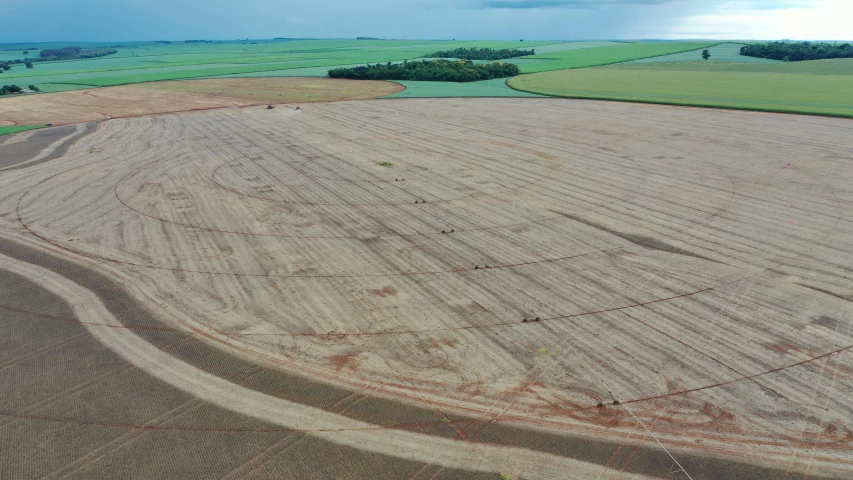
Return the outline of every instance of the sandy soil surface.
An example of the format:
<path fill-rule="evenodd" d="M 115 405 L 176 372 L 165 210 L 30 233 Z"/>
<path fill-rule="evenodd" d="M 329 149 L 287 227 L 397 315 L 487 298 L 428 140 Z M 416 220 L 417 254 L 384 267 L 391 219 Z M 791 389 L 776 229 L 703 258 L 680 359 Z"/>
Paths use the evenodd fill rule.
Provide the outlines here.
<path fill-rule="evenodd" d="M 294 110 L 231 109 L 108 121 L 72 145 L 61 160 L 0 173 L 0 231 L 18 243 L 67 258 L 40 260 L 6 247 L 3 268 L 36 283 L 67 301 L 89 335 L 158 382 L 226 411 L 348 448 L 428 465 L 426 479 L 442 468 L 519 475 L 524 478 L 632 478 L 848 478 L 851 471 L 852 372 L 847 357 L 853 344 L 852 173 L 849 168 L 853 122 L 835 119 L 546 99 L 450 99 L 323 103 Z M 85 423 L 147 425 L 129 409 L 115 408 L 107 416 L 98 409 L 53 412 Z M 193 339 L 187 350 L 165 348 L 169 334 Z M 259 378 L 235 376 L 239 370 L 266 372 Z M 41 316 L 44 327 L 59 319 Z"/>
<path fill-rule="evenodd" d="M 355 81 L 340 79 L 308 78 L 291 77 L 287 78 L 262 78 L 214 79 L 160 82 L 27 96 L 18 96 L 0 101 L 0 125 L 42 125 L 48 123 L 62 125 L 114 118 L 239 106 L 347 100 L 376 98 L 401 91 L 403 87 L 395 83 L 379 81 Z"/>

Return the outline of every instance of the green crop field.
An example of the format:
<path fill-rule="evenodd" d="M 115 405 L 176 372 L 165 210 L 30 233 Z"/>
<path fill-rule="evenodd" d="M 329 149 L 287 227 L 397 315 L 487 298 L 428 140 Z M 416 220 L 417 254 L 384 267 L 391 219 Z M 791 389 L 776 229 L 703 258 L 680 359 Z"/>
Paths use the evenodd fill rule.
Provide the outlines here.
<path fill-rule="evenodd" d="M 81 44 L 84 48 L 111 47 L 118 51 L 115 55 L 93 59 L 36 63 L 33 70 L 18 64 L 0 76 L 4 84 L 37 85 L 43 92 L 48 92 L 156 81 L 229 76 L 324 76 L 330 67 L 416 59 L 435 51 L 461 47 L 536 48 L 538 55 L 509 60 L 519 65 L 524 73 L 599 65 L 692 50 L 713 44 L 706 42 L 647 42 L 629 43 L 605 42 L 442 41 L 330 40 L 249 41 L 162 44 L 151 42 L 116 44 Z M 30 49 L 30 57 L 39 54 L 29 47 L 55 48 L 66 44 L 0 45 L 2 58 L 23 58 L 22 46 Z"/>
<path fill-rule="evenodd" d="M 701 61 L 675 62 L 650 62 L 638 63 L 634 62 L 608 66 L 603 68 L 644 71 L 689 71 L 713 73 L 720 72 L 766 73 L 785 74 L 826 75 L 853 75 L 853 59 L 829 59 L 822 60 L 795 62 L 726 62 Z"/>
<path fill-rule="evenodd" d="M 535 48 L 537 55 L 505 60 L 517 64 L 525 75 L 511 79 L 508 88 L 503 79 L 465 84 L 434 82 L 399 82 L 408 88 L 389 98 L 438 97 L 511 97 L 541 95 L 588 98 L 851 116 L 850 76 L 853 72 L 853 59 L 785 63 L 738 55 L 741 43 L 706 41 L 606 42 L 576 42 L 337 40 L 252 40 L 200 43 L 175 42 L 170 44 L 152 42 L 81 44 L 85 48 L 111 47 L 119 51 L 114 55 L 92 59 L 36 63 L 34 70 L 18 65 L 0 75 L 0 84 L 37 85 L 45 93 L 88 88 L 169 80 L 234 77 L 324 76 L 330 68 L 417 59 L 435 51 L 462 47 Z M 0 45 L 0 58 L 22 58 L 25 46 L 33 57 L 38 55 L 36 48 L 56 48 L 67 44 Z M 707 47 L 712 54 L 710 62 L 701 60 L 701 51 Z"/>
<path fill-rule="evenodd" d="M 624 43 L 580 49 L 559 51 L 526 57 L 513 61 L 520 66 L 522 73 L 533 73 L 545 71 L 587 67 L 604 65 L 695 50 L 708 47 L 720 43 L 711 41 L 712 42 L 648 42 Z"/>
<path fill-rule="evenodd" d="M 577 41 L 579 42 L 569 42 L 538 46 L 534 48 L 535 52 L 541 55 L 564 51 L 591 48 L 603 46 L 620 45 L 622 42 L 611 42 L 607 41 L 589 42 Z"/>
<path fill-rule="evenodd" d="M 481 41 L 396 41 L 374 40 L 325 40 L 259 41 L 252 40 L 236 42 L 190 43 L 177 42 L 170 44 L 143 42 L 120 44 L 78 44 L 87 48 L 109 46 L 117 49 L 117 54 L 94 59 L 35 63 L 35 69 L 27 69 L 22 65 L 14 65 L 11 70 L 0 75 L 0 83 L 26 85 L 34 84 L 46 92 L 154 81 L 253 74 L 275 76 L 292 76 L 283 72 L 290 70 L 312 68 L 312 75 L 325 75 L 329 67 L 414 59 L 435 51 L 461 47 L 530 48 L 545 45 L 554 48 L 560 45 L 553 42 Z M 0 45 L 0 55 L 5 59 L 24 58 L 22 47 L 53 48 L 67 44 L 24 44 L 18 45 Z M 38 52 L 30 49 L 30 56 L 37 56 Z M 582 41 L 575 45 L 582 49 Z"/>
<path fill-rule="evenodd" d="M 725 43 L 708 48 L 709 52 L 711 56 L 708 62 L 734 62 L 757 63 L 776 63 L 779 61 L 740 55 L 740 48 L 745 44 Z M 705 62 L 701 56 L 703 47 L 695 50 L 667 55 L 630 61 L 629 64 L 642 63 L 677 62 L 690 61 Z"/>
<path fill-rule="evenodd" d="M 853 77 L 853 59 L 840 59 L 809 62 L 783 63 L 735 63 L 673 62 L 626 64 L 595 68 L 557 71 L 515 77 L 508 82 L 511 87 L 524 91 L 562 97 L 616 100 L 724 108 L 731 108 L 853 117 Z"/>
<path fill-rule="evenodd" d="M 13 133 L 41 128 L 43 128 L 39 126 L 0 126 L 0 136 Z"/>
<path fill-rule="evenodd" d="M 490 80 L 466 83 L 415 81 L 395 81 L 405 86 L 405 90 L 383 98 L 430 98 L 453 97 L 540 97 L 540 95 L 514 90 L 506 86 L 505 79 L 494 79 Z"/>

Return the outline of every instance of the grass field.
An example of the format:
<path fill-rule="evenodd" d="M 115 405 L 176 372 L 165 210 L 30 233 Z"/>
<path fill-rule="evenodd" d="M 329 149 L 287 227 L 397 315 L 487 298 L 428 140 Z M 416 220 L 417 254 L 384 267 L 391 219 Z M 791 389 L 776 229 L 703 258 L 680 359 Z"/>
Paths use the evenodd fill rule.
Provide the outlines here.
<path fill-rule="evenodd" d="M 697 61 L 657 62 L 632 62 L 608 66 L 602 68 L 641 71 L 665 71 L 670 72 L 687 71 L 712 73 L 740 72 L 745 73 L 798 74 L 818 76 L 823 75 L 853 75 L 853 59 L 830 59 L 824 60 L 793 62 L 722 62 L 695 60 Z"/>
<path fill-rule="evenodd" d="M 539 97 L 540 95 L 514 90 L 506 85 L 506 79 L 495 79 L 483 81 L 466 83 L 444 82 L 402 81 L 395 82 L 407 87 L 402 91 L 383 98 L 430 98 L 453 97 Z"/>
<path fill-rule="evenodd" d="M 39 126 L 0 126 L 0 136 L 13 133 L 41 128 L 43 128 Z"/>
<path fill-rule="evenodd" d="M 547 45 L 540 45 L 533 48 L 537 55 L 541 55 L 564 51 L 591 48 L 604 46 L 617 45 L 621 44 L 621 42 L 611 42 L 607 41 L 587 42 L 582 41 L 580 42 L 572 42 L 558 43 Z"/>
<path fill-rule="evenodd" d="M 708 62 L 733 62 L 756 63 L 776 63 L 779 61 L 740 55 L 740 49 L 743 44 L 729 43 L 719 44 L 708 49 L 711 56 Z M 703 47 L 696 50 L 630 61 L 626 64 L 647 63 L 698 61 L 705 62 L 701 55 Z"/>
<path fill-rule="evenodd" d="M 578 68 L 610 64 L 695 50 L 717 44 L 720 42 L 638 42 L 636 43 L 624 43 L 588 48 L 558 51 L 521 58 L 513 61 L 519 65 L 523 73 L 532 73 L 555 70 Z"/>
<path fill-rule="evenodd" d="M 13 164 L 0 175 L 0 478 L 9 478 L 238 478 L 484 480 L 500 478 L 682 480 L 664 446 L 694 480 L 850 479 L 853 371 L 848 362 L 853 345 L 853 213 L 852 122 L 842 119 L 544 98 L 452 98 L 309 103 L 301 109 L 229 108 L 107 120 L 73 138 L 63 156 L 46 159 L 56 140 L 32 141 L 61 129 L 44 129 L 0 146 L 0 159 Z M 138 96 L 127 109 L 190 96 L 220 98 L 230 81 L 205 80 L 174 84 L 111 87 L 92 91 L 20 98 L 29 101 L 71 97 L 70 103 L 96 95 Z M 184 90 L 202 81 L 205 94 Z"/>
<path fill-rule="evenodd" d="M 524 91 L 562 97 L 604 99 L 723 108 L 732 108 L 853 117 L 853 90 L 850 76 L 853 71 L 853 58 L 810 62 L 768 63 L 668 62 L 613 65 L 608 67 L 548 72 L 511 78 L 509 82 L 511 87 Z"/>

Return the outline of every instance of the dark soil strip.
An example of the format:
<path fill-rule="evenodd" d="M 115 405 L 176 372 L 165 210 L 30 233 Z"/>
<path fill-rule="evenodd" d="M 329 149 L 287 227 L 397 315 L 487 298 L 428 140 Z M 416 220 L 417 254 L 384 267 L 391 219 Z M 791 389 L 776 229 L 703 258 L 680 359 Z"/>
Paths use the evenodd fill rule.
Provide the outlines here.
<path fill-rule="evenodd" d="M 236 470 L 253 478 L 346 479 L 388 478 L 409 478 L 427 466 L 420 463 L 350 448 L 241 415 L 201 401 L 140 371 L 93 338 L 80 323 L 58 323 L 45 328 L 12 311 L 0 311 L 0 478 L 39 478 L 44 476 L 69 474 L 73 478 L 176 478 L 197 479 L 220 478 Z M 14 293 L 0 292 L 1 303 L 14 307 L 34 309 L 44 314 L 74 316 L 66 302 L 38 285 L 12 273 L 0 269 L 0 285 L 18 284 Z M 441 478 L 494 479 L 494 474 L 447 469 Z M 121 422 L 173 428 L 161 430 L 119 428 Z M 208 427 L 227 427 L 215 431 Z M 45 420 L 46 416 L 63 420 Z"/>
<path fill-rule="evenodd" d="M 198 368 L 248 388 L 291 401 L 335 412 L 339 405 L 351 405 L 341 415 L 386 427 L 394 423 L 422 434 L 453 437 L 458 435 L 437 408 L 423 408 L 367 395 L 353 404 L 346 398 L 362 394 L 306 378 L 297 374 L 260 367 L 199 340 L 195 335 L 172 331 L 151 312 L 106 275 L 12 241 L 0 239 L 0 253 L 51 270 L 96 293 L 110 312 L 124 324 L 151 326 L 154 330 L 141 330 L 136 333 L 162 350 Z M 683 474 L 670 472 L 671 461 L 661 450 L 648 447 L 629 447 L 606 441 L 594 441 L 575 436 L 541 432 L 497 423 L 482 424 L 487 420 L 452 416 L 453 425 L 479 442 L 520 447 L 604 465 L 609 464 L 628 471 L 668 479 L 681 479 Z M 229 428 L 228 447 L 190 449 L 195 453 L 201 450 L 240 451 L 246 441 L 255 446 L 272 435 L 276 444 L 284 433 L 281 429 L 210 405 L 203 404 L 187 419 L 170 423 L 171 428 L 153 431 L 162 444 L 174 446 L 161 453 L 170 458 L 188 452 L 188 447 L 163 436 L 171 432 L 177 436 L 191 435 L 195 444 L 199 435 L 220 436 L 223 428 Z M 74 407 L 75 414 L 97 412 L 98 417 L 86 422 L 77 417 L 78 428 L 88 431 L 96 427 L 104 430 L 111 414 L 121 421 L 108 428 L 112 435 L 126 435 L 127 421 L 150 422 L 144 418 L 133 418 L 148 405 L 169 404 L 167 411 L 177 408 L 173 396 L 185 394 L 162 382 L 147 380 L 157 386 L 129 388 L 127 393 L 102 394 L 84 397 L 106 399 L 102 408 Z M 58 384 L 57 379 L 96 377 L 91 365 L 103 363 L 86 360 L 92 355 L 110 357 L 109 364 L 118 363 L 118 357 L 92 338 L 88 337 L 77 342 L 62 343 L 48 353 L 52 359 L 59 352 L 69 350 L 70 356 L 60 363 L 68 372 L 54 372 L 47 378 L 38 379 L 39 370 L 22 371 L 16 382 L 7 379 L 0 369 L 0 392 L 19 391 L 22 387 L 37 388 Z M 786 478 L 784 471 L 696 455 L 677 454 L 677 458 L 694 479 L 722 480 L 749 479 L 761 480 Z M 345 465 L 354 460 L 326 453 L 346 451 L 348 456 L 379 458 L 385 463 L 372 473 L 383 478 L 399 478 L 414 465 L 419 469 L 422 465 L 357 451 L 318 440 L 308 435 L 320 450 L 306 455 Z M 20 317 L 19 321 L 32 331 L 27 334 L 0 335 L 4 348 L 22 338 L 35 343 L 30 349 L 76 335 L 84 327 L 68 322 L 34 323 Z M 42 305 L 45 293 L 34 291 L 30 295 L 16 294 L 17 304 L 2 303 L 13 309 L 0 311 L 0 334 L 7 330 L 2 317 L 16 314 L 14 309 L 33 310 L 33 302 Z M 0 417 L 0 448 L 17 442 L 15 435 L 4 435 L 3 428 L 9 421 Z M 50 395 L 40 393 L 28 399 L 14 394 L 16 410 Z M 476 478 L 478 473 L 443 470 L 444 478 Z M 48 309 L 44 314 L 61 316 L 72 315 L 65 307 Z M 332 478 L 378 478 L 339 471 Z M 613 463 L 614 452 L 630 452 L 630 457 Z M 0 453 L 0 465 L 21 457 L 19 452 L 5 461 Z M 270 476 L 289 476 L 288 471 L 273 471 Z M 5 408 L 7 397 L 0 393 L 0 404 Z M 301 473 L 296 478 L 324 478 Z M 830 477 L 810 476 L 811 480 L 824 480 Z M 340 467 L 323 463 L 322 469 Z M 187 454 L 186 462 L 198 461 Z M 176 404 L 180 405 L 193 400 L 187 398 Z M 69 329 L 55 334 L 51 329 Z M 41 367 L 45 362 L 35 362 L 34 367 Z M 605 408 L 617 412 L 617 406 Z M 5 477 L 0 466 L 0 477 Z"/>
<path fill-rule="evenodd" d="M 834 292 L 821 288 L 805 284 L 795 282 L 797 285 L 816 291 L 835 297 L 839 299 L 849 301 L 853 301 L 853 295 L 849 296 Z"/>
<path fill-rule="evenodd" d="M 33 158 L 51 144 L 75 131 L 76 125 L 63 126 L 35 130 L 26 141 L 13 143 L 9 143 L 7 138 L 0 145 L 0 168 L 10 167 L 27 161 Z M 70 146 L 79 139 L 92 131 L 98 122 L 90 122 L 85 125 L 85 130 L 79 134 L 72 136 L 55 149 L 51 154 L 39 161 L 19 167 L 23 168 L 42 163 L 58 158 L 65 154 Z"/>
<path fill-rule="evenodd" d="M 660 240 L 653 238 L 639 235 L 620 232 L 616 231 L 604 226 L 576 216 L 571 214 L 561 212 L 554 210 L 549 210 L 552 212 L 573 220 L 622 238 L 630 242 L 642 247 L 665 252 L 698 258 L 717 263 L 721 263 L 716 260 L 676 247 L 670 245 Z"/>

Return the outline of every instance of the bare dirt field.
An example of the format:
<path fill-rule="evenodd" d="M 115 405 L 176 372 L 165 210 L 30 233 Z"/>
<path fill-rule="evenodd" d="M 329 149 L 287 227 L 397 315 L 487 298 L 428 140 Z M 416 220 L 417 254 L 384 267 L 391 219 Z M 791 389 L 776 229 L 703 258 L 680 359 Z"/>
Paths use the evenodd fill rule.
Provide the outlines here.
<path fill-rule="evenodd" d="M 849 478 L 853 469 L 853 240 L 853 122 L 838 119 L 552 99 L 440 99 L 318 103 L 295 110 L 227 109 L 111 120 L 76 140 L 62 157 L 0 172 L 0 478 L 115 478 L 116 472 L 154 478 L 453 478 L 752 479 Z"/>
<path fill-rule="evenodd" d="M 400 84 L 381 81 L 356 81 L 337 79 L 281 77 L 277 78 L 214 79 L 160 82 L 8 98 L 0 102 L 0 125 L 42 125 L 48 123 L 63 125 L 123 117 L 251 105 L 369 99 L 396 93 L 404 89 Z"/>

